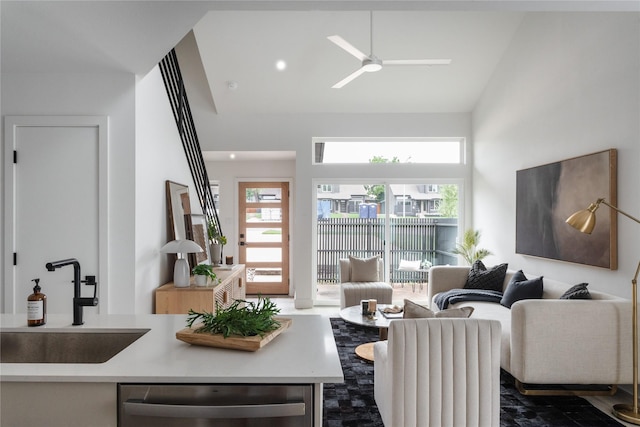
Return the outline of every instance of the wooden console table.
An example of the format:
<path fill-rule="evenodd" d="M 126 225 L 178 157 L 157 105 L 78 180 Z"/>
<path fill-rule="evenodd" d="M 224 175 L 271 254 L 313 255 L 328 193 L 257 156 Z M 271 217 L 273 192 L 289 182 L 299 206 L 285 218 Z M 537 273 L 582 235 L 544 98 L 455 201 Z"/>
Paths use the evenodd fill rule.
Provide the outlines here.
<path fill-rule="evenodd" d="M 172 281 L 156 289 L 155 294 L 155 314 L 187 314 L 190 309 L 200 312 L 206 311 L 213 313 L 216 305 L 215 300 L 222 307 L 226 308 L 232 304 L 234 300 L 245 299 L 246 292 L 245 275 L 245 266 L 237 263 L 231 270 L 224 267 L 213 268 L 215 273 L 221 282 L 214 286 L 195 286 L 192 276 L 191 286 L 182 288 L 174 286 Z"/>

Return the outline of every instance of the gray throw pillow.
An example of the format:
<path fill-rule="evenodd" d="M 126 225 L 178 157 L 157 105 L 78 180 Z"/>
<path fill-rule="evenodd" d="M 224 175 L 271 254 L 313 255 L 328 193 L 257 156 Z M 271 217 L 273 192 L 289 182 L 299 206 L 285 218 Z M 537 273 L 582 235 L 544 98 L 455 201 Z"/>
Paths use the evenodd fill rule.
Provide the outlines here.
<path fill-rule="evenodd" d="M 363 259 L 349 256 L 350 264 L 350 282 L 375 282 L 379 281 L 379 273 L 378 269 L 379 263 L 379 256 Z"/>
<path fill-rule="evenodd" d="M 586 283 L 581 283 L 573 286 L 564 293 L 559 299 L 591 299 L 591 296 L 587 288 L 588 284 Z"/>
<path fill-rule="evenodd" d="M 404 302 L 403 314 L 403 318 L 431 318 L 435 317 L 435 313 L 427 307 L 423 306 L 409 300 L 405 299 Z"/>
<path fill-rule="evenodd" d="M 436 318 L 466 318 L 470 317 L 474 310 L 474 308 L 470 306 L 466 306 L 464 307 L 447 309 L 436 312 Z"/>
<path fill-rule="evenodd" d="M 469 318 L 474 310 L 474 307 L 465 307 L 448 309 L 435 312 L 426 307 L 409 300 L 405 299 L 404 302 L 403 318 Z"/>
<path fill-rule="evenodd" d="M 466 289 L 478 289 L 491 290 L 501 292 L 503 291 L 503 286 L 508 264 L 504 263 L 493 267 L 488 271 L 480 259 L 473 263 L 469 272 L 467 280 L 464 287 Z"/>

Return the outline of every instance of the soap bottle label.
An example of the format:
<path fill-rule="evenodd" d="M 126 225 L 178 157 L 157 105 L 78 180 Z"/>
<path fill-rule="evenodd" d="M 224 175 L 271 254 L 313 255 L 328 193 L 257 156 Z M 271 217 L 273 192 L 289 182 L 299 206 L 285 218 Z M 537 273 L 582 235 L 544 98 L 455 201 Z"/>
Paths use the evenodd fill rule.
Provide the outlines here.
<path fill-rule="evenodd" d="M 27 301 L 27 320 L 42 320 L 44 316 L 43 301 Z"/>

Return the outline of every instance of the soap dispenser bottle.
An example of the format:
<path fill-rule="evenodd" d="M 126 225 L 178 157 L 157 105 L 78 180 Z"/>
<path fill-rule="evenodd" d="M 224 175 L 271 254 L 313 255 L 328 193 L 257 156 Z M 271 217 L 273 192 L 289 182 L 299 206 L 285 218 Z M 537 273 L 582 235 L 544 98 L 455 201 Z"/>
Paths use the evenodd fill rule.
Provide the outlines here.
<path fill-rule="evenodd" d="M 46 324 L 46 295 L 40 292 L 41 288 L 39 285 L 39 278 L 31 280 L 37 283 L 33 289 L 33 294 L 29 295 L 27 301 L 27 310 L 28 326 L 40 326 Z"/>

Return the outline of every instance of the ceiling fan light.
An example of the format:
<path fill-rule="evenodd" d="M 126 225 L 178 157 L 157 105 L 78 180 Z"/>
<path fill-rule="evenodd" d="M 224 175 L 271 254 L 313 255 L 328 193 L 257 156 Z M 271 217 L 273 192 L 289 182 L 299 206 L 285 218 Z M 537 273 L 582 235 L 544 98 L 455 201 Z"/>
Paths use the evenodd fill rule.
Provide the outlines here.
<path fill-rule="evenodd" d="M 365 59 L 362 64 L 362 67 L 364 71 L 369 72 L 376 72 L 382 69 L 382 63 L 383 62 L 376 58 L 371 58 Z"/>
<path fill-rule="evenodd" d="M 376 72 L 380 70 L 381 70 L 382 66 L 380 64 L 370 63 L 372 64 L 367 64 L 363 66 L 364 70 L 367 72 Z"/>

